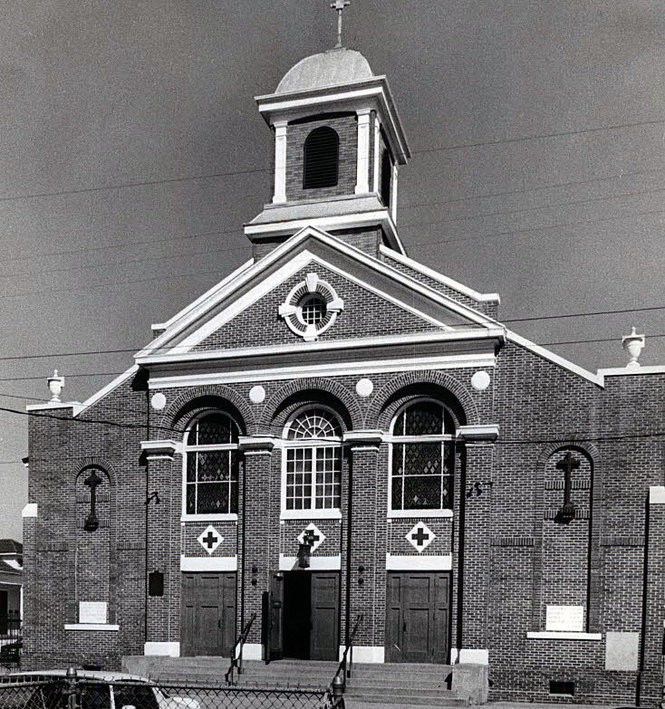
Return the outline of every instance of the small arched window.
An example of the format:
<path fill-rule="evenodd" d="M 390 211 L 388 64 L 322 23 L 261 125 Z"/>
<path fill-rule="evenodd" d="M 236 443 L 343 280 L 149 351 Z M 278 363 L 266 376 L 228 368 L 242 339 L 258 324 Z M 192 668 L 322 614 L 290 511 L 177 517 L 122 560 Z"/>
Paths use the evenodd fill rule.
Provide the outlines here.
<path fill-rule="evenodd" d="M 289 511 L 301 510 L 306 511 L 339 509 L 341 494 L 341 428 L 337 418 L 330 410 L 320 407 L 313 407 L 300 412 L 292 418 L 285 430 L 284 481 L 284 510 Z"/>
<path fill-rule="evenodd" d="M 339 136 L 335 130 L 326 126 L 313 129 L 307 137 L 304 144 L 303 173 L 303 189 L 334 187 L 338 184 L 339 160 Z"/>
<path fill-rule="evenodd" d="M 452 508 L 455 426 L 453 417 L 445 406 L 435 400 L 421 399 L 409 403 L 394 418 L 392 428 L 390 485 L 391 491 L 391 507 L 393 511 L 439 510 Z"/>
<path fill-rule="evenodd" d="M 238 496 L 239 462 L 238 447 L 239 427 L 233 418 L 224 412 L 207 412 L 196 419 L 188 429 L 185 448 L 185 495 L 184 505 L 186 514 L 221 514 L 238 513 Z"/>

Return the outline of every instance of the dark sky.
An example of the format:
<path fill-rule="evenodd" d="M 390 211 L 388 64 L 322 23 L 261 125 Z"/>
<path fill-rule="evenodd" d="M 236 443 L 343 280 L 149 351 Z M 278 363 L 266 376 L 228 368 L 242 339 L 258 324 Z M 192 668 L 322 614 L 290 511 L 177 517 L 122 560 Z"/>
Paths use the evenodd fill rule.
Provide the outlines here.
<path fill-rule="evenodd" d="M 0 223 L 3 259 L 0 265 L 0 357 L 105 349 L 139 348 L 148 340 L 151 323 L 166 319 L 250 256 L 241 228 L 270 198 L 271 135 L 257 111 L 252 96 L 271 92 L 283 74 L 301 57 L 333 46 L 336 20 L 327 0 L 83 0 L 5 0 L 0 5 Z M 408 254 L 473 287 L 501 293 L 503 319 L 663 305 L 665 189 L 665 3 L 659 0 L 356 0 L 346 14 L 346 45 L 364 52 L 375 72 L 388 75 L 414 156 L 400 174 L 399 223 Z M 611 342 L 553 346 L 557 352 L 592 370 L 625 363 L 619 340 L 634 324 L 648 335 L 665 335 L 665 310 L 517 323 L 512 328 L 539 343 L 611 338 Z M 83 400 L 132 363 L 129 354 L 0 361 L 0 406 L 23 410 L 26 397 L 48 398 L 45 378 L 55 366 L 67 377 L 63 398 Z M 27 452 L 26 417 L 1 413 L 0 536 L 21 537 L 20 511 L 27 499 L 25 469 L 17 462 Z M 643 364 L 665 363 L 665 336 L 648 339 Z"/>

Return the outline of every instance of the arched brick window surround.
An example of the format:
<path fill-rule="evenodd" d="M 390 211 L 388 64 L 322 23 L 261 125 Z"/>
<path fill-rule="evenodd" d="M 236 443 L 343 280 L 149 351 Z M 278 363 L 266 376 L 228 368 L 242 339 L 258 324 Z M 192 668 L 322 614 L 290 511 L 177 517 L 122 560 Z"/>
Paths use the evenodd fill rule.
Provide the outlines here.
<path fill-rule="evenodd" d="M 158 439 L 168 439 L 181 440 L 190 421 L 197 415 L 206 410 L 217 409 L 227 412 L 235 419 L 241 429 L 241 433 L 251 432 L 255 426 L 255 417 L 246 397 L 242 397 L 235 389 L 222 385 L 212 385 L 208 387 L 198 387 L 188 391 L 180 393 L 153 422 L 152 437 Z"/>
<path fill-rule="evenodd" d="M 440 372 L 415 372 L 398 375 L 386 383 L 375 395 L 365 417 L 365 427 L 387 431 L 396 413 L 409 399 L 423 396 L 440 400 L 448 406 L 455 417 L 457 425 L 480 423 L 477 408 L 470 393 L 460 382 L 451 376 Z"/>
<path fill-rule="evenodd" d="M 600 575 L 600 521 L 594 511 L 599 510 L 602 497 L 602 477 L 600 473 L 601 451 L 591 442 L 572 439 L 548 444 L 540 450 L 536 465 L 533 526 L 535 551 L 533 558 L 533 579 L 531 629 L 535 631 L 541 631 L 541 615 L 542 573 L 543 564 L 542 555 L 544 512 L 545 471 L 548 461 L 557 453 L 563 451 L 577 452 L 589 460 L 591 467 L 591 509 L 589 547 L 589 566 L 587 612 L 587 632 L 598 632 L 601 626 L 602 602 L 602 579 Z"/>
<path fill-rule="evenodd" d="M 337 413 L 344 427 L 348 430 L 362 428 L 364 423 L 361 408 L 354 393 L 339 383 L 331 380 L 320 378 L 309 378 L 290 382 L 274 392 L 265 405 L 259 419 L 259 434 L 280 436 L 287 420 L 297 409 L 307 405 L 325 404 Z"/>

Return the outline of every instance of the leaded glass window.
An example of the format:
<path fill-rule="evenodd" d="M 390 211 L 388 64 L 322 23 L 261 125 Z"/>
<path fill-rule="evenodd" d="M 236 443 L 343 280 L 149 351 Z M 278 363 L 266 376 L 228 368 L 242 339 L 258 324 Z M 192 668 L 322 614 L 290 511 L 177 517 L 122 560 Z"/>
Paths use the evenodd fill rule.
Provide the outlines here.
<path fill-rule="evenodd" d="M 285 452 L 285 510 L 312 510 L 335 509 L 340 508 L 341 486 L 341 429 L 337 420 L 331 412 L 322 408 L 311 408 L 300 413 L 291 422 L 286 431 L 287 445 Z"/>
<path fill-rule="evenodd" d="M 239 468 L 238 442 L 239 428 L 233 418 L 222 412 L 213 412 L 204 415 L 196 420 L 188 432 L 186 454 L 185 510 L 187 514 L 219 514 L 238 513 L 238 490 Z"/>
<path fill-rule="evenodd" d="M 454 463 L 454 421 L 448 410 L 438 402 L 430 400 L 418 400 L 408 405 L 398 413 L 393 422 L 391 450 L 391 510 L 438 510 L 452 508 L 452 491 Z"/>

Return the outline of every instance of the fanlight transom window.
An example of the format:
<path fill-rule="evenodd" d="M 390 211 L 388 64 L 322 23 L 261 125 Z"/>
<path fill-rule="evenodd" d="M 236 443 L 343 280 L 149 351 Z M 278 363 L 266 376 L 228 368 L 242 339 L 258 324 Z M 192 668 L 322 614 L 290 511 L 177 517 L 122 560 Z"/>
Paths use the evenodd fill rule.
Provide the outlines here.
<path fill-rule="evenodd" d="M 393 421 L 391 451 L 391 508 L 398 511 L 415 510 L 438 510 L 452 508 L 454 458 L 454 420 L 447 408 L 440 403 L 432 400 L 416 400 L 400 411 Z"/>
<path fill-rule="evenodd" d="M 287 437 L 290 439 L 297 439 L 310 438 L 308 439 L 339 437 L 341 436 L 341 430 L 338 422 L 334 416 L 325 409 L 313 408 L 303 412 L 293 419 L 288 429 Z"/>
<path fill-rule="evenodd" d="M 335 416 L 324 408 L 311 408 L 300 413 L 292 420 L 286 431 L 286 437 L 289 444 L 285 451 L 285 510 L 315 510 L 336 509 L 340 507 L 341 487 L 341 428 Z"/>
<path fill-rule="evenodd" d="M 184 506 L 186 514 L 222 514 L 237 513 L 238 503 L 239 458 L 238 447 L 239 427 L 232 417 L 222 412 L 212 412 L 203 415 L 194 422 L 187 435 L 185 463 L 186 469 L 185 494 Z"/>

